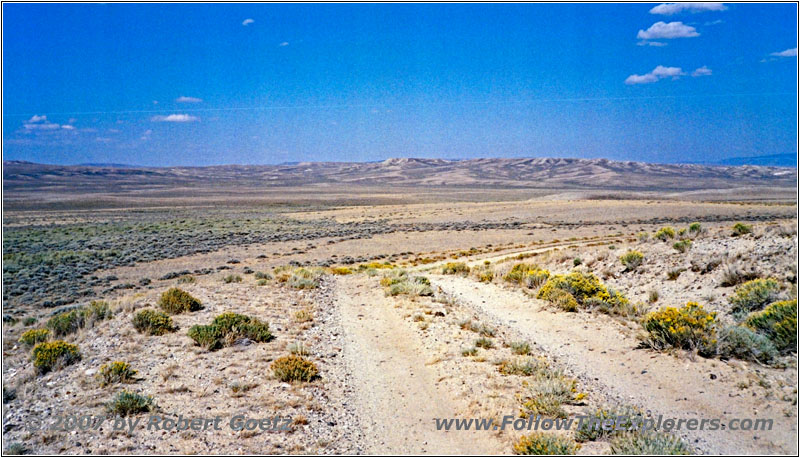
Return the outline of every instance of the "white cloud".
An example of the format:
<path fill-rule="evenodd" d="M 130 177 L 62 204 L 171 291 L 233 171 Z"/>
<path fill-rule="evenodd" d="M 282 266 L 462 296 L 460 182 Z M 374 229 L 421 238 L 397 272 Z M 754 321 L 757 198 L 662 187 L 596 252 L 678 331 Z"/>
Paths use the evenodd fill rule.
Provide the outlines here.
<path fill-rule="evenodd" d="M 280 47 L 284 47 L 289 45 L 289 42 L 284 41 L 279 44 Z"/>
<path fill-rule="evenodd" d="M 774 52 L 770 54 L 771 56 L 780 57 L 796 57 L 797 55 L 797 48 L 793 48 L 778 52 Z"/>
<path fill-rule="evenodd" d="M 666 3 L 655 6 L 650 10 L 650 14 L 671 15 L 685 11 L 689 11 L 694 13 L 706 11 L 723 11 L 728 9 L 723 3 L 716 3 L 698 2 L 692 3 L 686 2 L 688 3 Z"/>
<path fill-rule="evenodd" d="M 203 101 L 202 99 L 195 97 L 185 96 L 181 96 L 176 99 L 176 102 L 183 103 L 199 103 Z"/>
<path fill-rule="evenodd" d="M 638 84 L 645 84 L 657 82 L 661 79 L 670 77 L 674 80 L 685 74 L 679 67 L 667 67 L 659 65 L 650 72 L 643 75 L 634 74 L 625 79 L 625 84 L 631 85 Z"/>
<path fill-rule="evenodd" d="M 63 127 L 57 123 L 49 122 L 46 115 L 34 115 L 27 121 L 23 121 L 23 126 L 26 131 L 45 130 L 55 130 L 59 129 Z M 69 129 L 73 128 L 72 126 L 68 126 L 63 128 Z"/>
<path fill-rule="evenodd" d="M 691 76 L 696 77 L 704 76 L 708 76 L 712 75 L 712 70 L 707 67 L 707 66 L 703 66 L 696 69 L 692 72 Z"/>
<path fill-rule="evenodd" d="M 67 130 L 74 130 L 75 128 L 74 126 L 70 125 L 61 125 L 61 128 Z"/>
<path fill-rule="evenodd" d="M 243 26 L 247 26 L 255 22 L 254 19 L 250 18 L 246 18 L 242 23 Z"/>
<path fill-rule="evenodd" d="M 643 40 L 638 42 L 637 43 L 638 46 L 645 46 L 660 47 L 667 46 L 667 43 L 655 41 L 651 41 Z"/>
<path fill-rule="evenodd" d="M 192 122 L 197 120 L 197 117 L 186 114 L 171 114 L 166 116 L 155 116 L 151 118 L 152 121 L 157 122 Z"/>
<path fill-rule="evenodd" d="M 637 38 L 644 40 L 659 39 L 666 39 L 681 38 L 696 37 L 700 35 L 694 27 L 686 25 L 679 21 L 667 23 L 660 21 L 655 23 L 646 30 L 638 30 Z"/>

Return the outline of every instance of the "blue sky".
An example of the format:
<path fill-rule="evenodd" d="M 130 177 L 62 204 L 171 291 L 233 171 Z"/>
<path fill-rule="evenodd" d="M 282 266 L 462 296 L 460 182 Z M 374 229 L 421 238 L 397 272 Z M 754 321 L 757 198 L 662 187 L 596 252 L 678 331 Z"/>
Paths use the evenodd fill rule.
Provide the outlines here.
<path fill-rule="evenodd" d="M 656 4 L 555 4 L 463 5 L 159 4 L 3 4 L 3 159 L 65 164 L 105 162 L 153 165 L 266 164 L 293 161 L 366 161 L 397 157 L 451 158 L 561 156 L 668 162 L 716 161 L 729 157 L 797 153 L 797 13 L 795 4 L 660 5 Z"/>

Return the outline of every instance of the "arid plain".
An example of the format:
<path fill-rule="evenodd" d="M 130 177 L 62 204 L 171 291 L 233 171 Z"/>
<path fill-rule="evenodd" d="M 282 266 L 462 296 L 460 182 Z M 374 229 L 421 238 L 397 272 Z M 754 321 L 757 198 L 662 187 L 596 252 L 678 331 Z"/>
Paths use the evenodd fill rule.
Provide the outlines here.
<path fill-rule="evenodd" d="M 67 167 L 6 161 L 3 173 L 3 440 L 6 451 L 39 453 L 148 454 L 524 453 L 541 448 L 562 453 L 797 453 L 797 358 L 796 349 L 797 233 L 797 169 L 764 167 L 714 167 L 568 159 L 495 159 L 460 161 L 394 159 L 375 163 L 321 163 L 193 168 Z M 572 430 L 537 435 L 515 430 L 437 431 L 435 418 L 570 418 L 584 414 L 632 414 L 669 418 L 773 420 L 769 431 L 678 430 L 643 433 Z M 58 416 L 123 418 L 144 423 L 151 416 L 196 418 L 289 418 L 282 430 L 115 430 L 109 422 L 62 432 L 51 425 Z"/>

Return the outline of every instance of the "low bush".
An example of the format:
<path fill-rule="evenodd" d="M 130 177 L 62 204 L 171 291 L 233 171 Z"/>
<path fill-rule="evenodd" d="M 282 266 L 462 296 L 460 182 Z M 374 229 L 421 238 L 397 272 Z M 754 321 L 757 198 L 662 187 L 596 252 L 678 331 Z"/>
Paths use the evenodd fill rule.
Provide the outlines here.
<path fill-rule="evenodd" d="M 100 380 L 101 386 L 105 386 L 116 383 L 129 383 L 133 382 L 137 371 L 131 368 L 131 367 L 128 363 L 121 361 L 115 361 L 109 364 L 105 364 L 101 366 L 98 373 L 98 377 Z"/>
<path fill-rule="evenodd" d="M 654 238 L 655 238 L 661 241 L 666 241 L 670 239 L 674 239 L 675 235 L 675 230 L 671 227 L 667 226 L 660 229 L 654 234 Z"/>
<path fill-rule="evenodd" d="M 632 271 L 639 267 L 644 259 L 644 255 L 640 252 L 635 250 L 631 250 L 619 257 L 621 262 L 626 268 L 627 271 Z"/>
<path fill-rule="evenodd" d="M 309 269 L 305 268 L 297 268 L 292 274 L 288 281 L 289 286 L 295 289 L 316 289 L 319 285 L 323 273 L 321 269 L 317 268 L 313 268 Z"/>
<path fill-rule="evenodd" d="M 681 253 L 686 253 L 684 252 L 688 251 L 692 244 L 693 243 L 689 240 L 682 240 L 678 241 L 673 244 L 673 248 L 677 251 Z"/>
<path fill-rule="evenodd" d="M 733 295 L 729 299 L 733 315 L 740 318 L 747 313 L 763 309 L 767 305 L 779 299 L 780 299 L 780 285 L 775 279 L 769 278 L 764 279 L 757 279 L 746 282 L 736 288 Z"/>
<path fill-rule="evenodd" d="M 155 404 L 151 396 L 146 396 L 127 390 L 123 390 L 117 393 L 109 404 L 107 404 L 107 409 L 111 414 L 124 417 L 140 413 L 149 412 L 155 409 Z"/>
<path fill-rule="evenodd" d="M 391 296 L 403 295 L 416 296 L 433 296 L 434 294 L 429 281 L 426 277 L 420 276 L 410 277 L 406 271 L 401 269 L 394 269 L 385 275 L 381 280 L 381 285 L 385 287 L 386 295 Z"/>
<path fill-rule="evenodd" d="M 626 314 L 630 307 L 628 299 L 620 293 L 606 288 L 595 275 L 590 273 L 586 274 L 578 271 L 574 271 L 566 275 L 553 275 L 540 289 L 536 297 L 546 300 L 560 308 L 567 311 L 575 311 L 581 307 L 597 307 L 606 312 Z"/>
<path fill-rule="evenodd" d="M 778 351 L 784 354 L 797 351 L 797 300 L 774 302 L 763 310 L 751 313 L 744 322 L 746 326 L 764 335 L 774 344 Z"/>
<path fill-rule="evenodd" d="M 690 446 L 677 437 L 672 435 L 660 432 L 648 432 L 644 433 L 630 432 L 615 436 L 610 442 L 610 448 L 611 454 L 622 455 L 648 455 L 652 456 L 663 455 L 689 455 L 694 453 Z"/>
<path fill-rule="evenodd" d="M 253 317 L 229 312 L 217 316 L 210 325 L 193 325 L 186 334 L 198 345 L 210 351 L 215 350 L 223 346 L 235 344 L 239 340 L 245 338 L 257 342 L 267 342 L 273 338 L 268 324 Z"/>
<path fill-rule="evenodd" d="M 771 364 L 779 355 L 778 350 L 769 338 L 746 327 L 740 326 L 729 326 L 720 331 L 719 340 L 717 347 L 717 354 L 724 358 L 737 358 L 743 360 L 754 361 L 763 364 Z"/>
<path fill-rule="evenodd" d="M 177 314 L 196 311 L 201 309 L 202 305 L 200 301 L 183 290 L 176 288 L 171 288 L 160 296 L 158 303 L 159 307 L 167 313 L 172 314 Z"/>
<path fill-rule="evenodd" d="M 585 398 L 585 394 L 577 392 L 577 381 L 556 370 L 548 369 L 546 364 L 542 363 L 533 375 L 532 379 L 526 381 L 528 390 L 521 400 L 523 417 L 539 415 L 546 417 L 566 418 L 566 413 L 562 406 L 564 404 L 579 404 Z"/>
<path fill-rule="evenodd" d="M 334 267 L 330 268 L 330 270 L 331 274 L 336 275 L 349 275 L 353 273 L 352 269 L 348 267 L 340 266 L 336 266 L 338 267 Z"/>
<path fill-rule="evenodd" d="M 742 223 L 737 223 L 733 226 L 732 230 L 734 236 L 739 236 L 748 234 L 752 233 L 752 226 L 746 225 Z"/>
<path fill-rule="evenodd" d="M 270 280 L 273 278 L 271 274 L 264 272 L 259 271 L 255 272 L 254 277 L 259 280 Z"/>
<path fill-rule="evenodd" d="M 701 223 L 697 222 L 694 222 L 689 225 L 688 230 L 690 233 L 694 234 L 698 234 L 702 232 L 702 227 Z"/>
<path fill-rule="evenodd" d="M 491 339 L 484 337 L 482 337 L 474 341 L 474 346 L 480 348 L 489 349 L 494 348 L 494 345 Z"/>
<path fill-rule="evenodd" d="M 309 382 L 318 376 L 318 369 L 314 363 L 300 356 L 294 355 L 290 355 L 276 359 L 270 366 L 275 376 L 280 380 L 284 382 L 301 381 Z"/>
<path fill-rule="evenodd" d="M 32 354 L 32 358 L 34 366 L 40 374 L 46 373 L 74 363 L 81 359 L 81 355 L 77 346 L 60 340 L 56 341 L 38 343 L 33 349 Z"/>
<path fill-rule="evenodd" d="M 547 363 L 537 358 L 518 358 L 513 360 L 503 360 L 498 366 L 498 371 L 504 375 L 510 375 L 531 376 L 536 374 L 540 374 L 547 369 Z"/>
<path fill-rule="evenodd" d="M 151 309 L 145 309 L 136 313 L 133 318 L 132 321 L 134 328 L 139 332 L 145 334 L 159 336 L 173 331 L 176 329 L 170 317 L 164 313 Z"/>
<path fill-rule="evenodd" d="M 19 342 L 29 347 L 33 346 L 48 339 L 50 332 L 48 329 L 42 329 L 32 329 L 27 331 L 23 333 L 19 339 Z"/>
<path fill-rule="evenodd" d="M 80 329 L 93 326 L 95 322 L 111 318 L 112 314 L 107 303 L 103 301 L 93 301 L 85 306 L 73 308 L 56 314 L 49 319 L 46 326 L 56 337 L 62 337 L 73 333 Z"/>
<path fill-rule="evenodd" d="M 514 265 L 510 271 L 503 277 L 503 280 L 525 286 L 533 289 L 538 288 L 547 281 L 550 276 L 550 272 L 546 270 L 541 269 L 536 265 L 523 263 L 519 263 Z"/>
<path fill-rule="evenodd" d="M 584 414 L 588 419 L 580 424 L 575 433 L 575 439 L 579 442 L 587 442 L 615 435 L 621 432 L 617 430 L 609 430 L 602 427 L 603 423 L 607 420 L 616 420 L 621 417 L 627 418 L 628 422 L 620 422 L 617 426 L 624 429 L 628 429 L 632 427 L 634 418 L 643 416 L 642 412 L 633 407 L 625 406 L 616 406 L 614 407 L 602 407 L 590 412 Z"/>
<path fill-rule="evenodd" d="M 645 317 L 642 324 L 648 335 L 643 342 L 657 350 L 662 350 L 668 348 L 680 348 L 690 350 L 697 350 L 700 355 L 707 356 L 712 355 L 715 351 L 717 342 L 716 337 L 716 312 L 706 312 L 702 305 L 695 302 L 690 302 L 679 310 L 673 307 L 665 307 L 658 311 L 648 313 Z"/>
<path fill-rule="evenodd" d="M 581 446 L 573 440 L 565 436 L 548 433 L 537 432 L 519 438 L 513 445 L 513 450 L 516 455 L 575 455 Z"/>
<path fill-rule="evenodd" d="M 458 274 L 465 275 L 469 273 L 470 269 L 465 263 L 461 262 L 448 262 L 442 269 L 442 273 L 446 275 L 451 275 Z"/>
<path fill-rule="evenodd" d="M 234 283 L 241 283 L 243 279 L 240 275 L 234 274 L 230 274 L 223 277 L 223 282 L 227 284 Z"/>
<path fill-rule="evenodd" d="M 514 354 L 519 355 L 526 355 L 530 354 L 531 350 L 530 344 L 527 342 L 513 342 L 509 344 L 509 346 Z"/>

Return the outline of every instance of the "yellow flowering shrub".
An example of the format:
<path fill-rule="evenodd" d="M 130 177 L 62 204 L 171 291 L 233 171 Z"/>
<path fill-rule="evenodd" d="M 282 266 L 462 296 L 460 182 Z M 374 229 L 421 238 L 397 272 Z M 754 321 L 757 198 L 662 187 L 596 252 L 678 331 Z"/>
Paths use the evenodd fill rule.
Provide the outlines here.
<path fill-rule="evenodd" d="M 699 304 L 695 302 L 688 302 L 685 306 L 679 309 L 672 307 L 666 307 L 646 315 L 642 324 L 648 335 L 646 343 L 657 350 L 668 348 L 680 348 L 690 350 L 697 350 L 699 354 L 708 356 L 714 353 L 716 345 L 716 329 L 717 321 L 715 312 L 708 312 Z"/>

